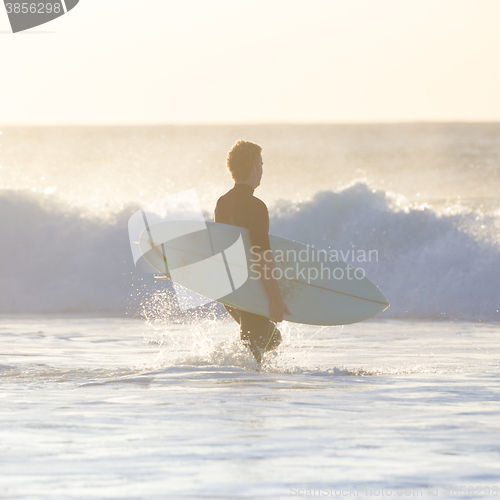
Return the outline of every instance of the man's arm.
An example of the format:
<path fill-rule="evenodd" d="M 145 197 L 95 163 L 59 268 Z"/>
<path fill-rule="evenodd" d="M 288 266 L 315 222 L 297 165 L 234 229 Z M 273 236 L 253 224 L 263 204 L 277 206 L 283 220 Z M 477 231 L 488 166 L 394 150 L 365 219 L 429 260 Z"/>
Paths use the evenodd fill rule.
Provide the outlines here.
<path fill-rule="evenodd" d="M 281 322 L 284 314 L 291 314 L 282 298 L 277 279 L 274 276 L 275 262 L 273 257 L 272 250 L 267 250 L 257 253 L 261 257 L 256 260 L 257 270 L 262 278 L 268 295 L 270 299 L 270 310 L 269 315 L 274 321 Z"/>

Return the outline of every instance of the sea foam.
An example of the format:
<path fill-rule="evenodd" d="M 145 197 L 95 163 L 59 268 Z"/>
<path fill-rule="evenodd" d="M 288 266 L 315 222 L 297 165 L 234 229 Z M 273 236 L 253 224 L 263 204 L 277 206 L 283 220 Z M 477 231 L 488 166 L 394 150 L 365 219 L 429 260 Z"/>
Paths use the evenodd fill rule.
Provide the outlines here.
<path fill-rule="evenodd" d="M 283 199 L 270 207 L 271 233 L 310 244 L 319 249 L 342 252 L 348 263 L 364 269 L 367 275 L 384 293 L 392 305 L 381 317 L 439 318 L 500 321 L 498 284 L 500 280 L 499 216 L 481 214 L 457 207 L 439 210 L 427 205 L 411 206 L 400 198 L 362 183 L 357 183 L 338 191 L 321 191 L 309 200 L 296 204 Z M 127 229 L 128 218 L 140 207 L 129 206 L 105 219 L 94 217 L 51 196 L 27 191 L 4 190 L 0 192 L 0 230 L 2 234 L 0 308 L 1 313 L 88 313 L 137 314 L 153 300 L 166 302 L 164 310 L 176 312 L 174 295 L 167 280 L 158 280 L 136 269 L 133 263 Z"/>

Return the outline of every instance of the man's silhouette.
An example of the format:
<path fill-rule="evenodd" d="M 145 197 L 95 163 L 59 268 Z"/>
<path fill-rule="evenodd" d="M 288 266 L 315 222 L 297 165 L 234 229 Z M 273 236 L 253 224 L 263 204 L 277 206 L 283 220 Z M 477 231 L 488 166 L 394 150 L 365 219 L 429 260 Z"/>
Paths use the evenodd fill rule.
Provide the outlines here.
<path fill-rule="evenodd" d="M 291 314 L 282 299 L 277 281 L 273 276 L 272 271 L 275 265 L 269 240 L 269 217 L 267 208 L 264 202 L 253 196 L 254 191 L 260 184 L 263 172 L 262 148 L 256 144 L 239 139 L 229 152 L 227 158 L 227 166 L 235 183 L 234 187 L 218 199 L 215 211 L 215 222 L 243 227 L 249 230 L 253 256 L 259 257 L 251 259 L 256 261 L 270 301 L 269 317 L 277 322 L 283 321 L 283 314 Z M 266 317 L 231 307 L 225 306 L 226 310 L 240 325 L 241 340 L 250 348 L 256 360 L 260 365 L 262 354 L 275 348 L 281 343 L 281 334 L 274 323 Z"/>

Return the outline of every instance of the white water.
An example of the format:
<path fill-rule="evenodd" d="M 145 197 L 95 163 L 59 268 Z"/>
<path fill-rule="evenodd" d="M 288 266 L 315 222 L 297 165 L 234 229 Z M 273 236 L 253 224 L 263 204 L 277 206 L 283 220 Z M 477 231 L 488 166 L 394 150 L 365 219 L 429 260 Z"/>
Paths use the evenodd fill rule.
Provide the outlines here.
<path fill-rule="evenodd" d="M 360 183 L 337 192 L 331 191 L 318 192 L 310 201 L 297 202 L 281 201 L 270 208 L 272 233 L 343 254 L 351 264 L 364 269 L 368 277 L 380 287 L 392 305 L 382 317 L 419 318 L 441 318 L 492 321 L 500 321 L 498 284 L 500 280 L 500 216 L 482 214 L 462 208 L 443 213 L 425 206 L 398 206 L 401 200 Z M 82 212 L 44 195 L 26 192 L 8 191 L 0 196 L 0 208 L 7 217 L 0 219 L 0 232 L 9 236 L 3 241 L 0 267 L 4 285 L 0 290 L 0 311 L 5 313 L 24 312 L 111 312 L 115 314 L 134 314 L 143 298 L 165 288 L 165 282 L 158 283 L 150 276 L 134 269 L 127 231 L 127 219 L 139 206 L 134 206 L 123 210 L 111 220 L 83 216 Z"/>

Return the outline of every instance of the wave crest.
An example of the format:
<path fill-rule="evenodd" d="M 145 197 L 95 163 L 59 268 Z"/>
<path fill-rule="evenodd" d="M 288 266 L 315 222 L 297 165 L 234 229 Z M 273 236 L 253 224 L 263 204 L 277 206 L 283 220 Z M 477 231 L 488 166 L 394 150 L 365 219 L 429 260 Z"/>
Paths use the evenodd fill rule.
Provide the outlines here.
<path fill-rule="evenodd" d="M 462 210 L 439 211 L 429 206 L 408 206 L 395 196 L 361 183 L 357 183 L 338 192 L 320 191 L 309 201 L 298 203 L 280 201 L 270 208 L 271 233 L 307 243 L 321 249 L 342 251 L 352 265 L 363 268 L 369 278 L 379 286 L 391 303 L 391 307 L 382 315 L 387 317 L 438 318 L 499 321 L 498 285 L 500 277 L 499 217 Z M 127 230 L 127 220 L 139 207 L 128 206 L 111 219 L 93 218 L 51 196 L 24 191 L 7 191 L 0 192 L 0 209 L 4 216 L 0 221 L 0 230 L 3 235 L 0 269 L 4 284 L 0 291 L 0 313 L 49 313 L 74 312 L 123 314 L 136 311 L 158 293 L 164 293 L 169 284 L 137 271 L 133 265 Z M 362 252 L 374 251 L 370 259 L 360 260 Z M 173 296 L 167 294 L 165 301 Z"/>

